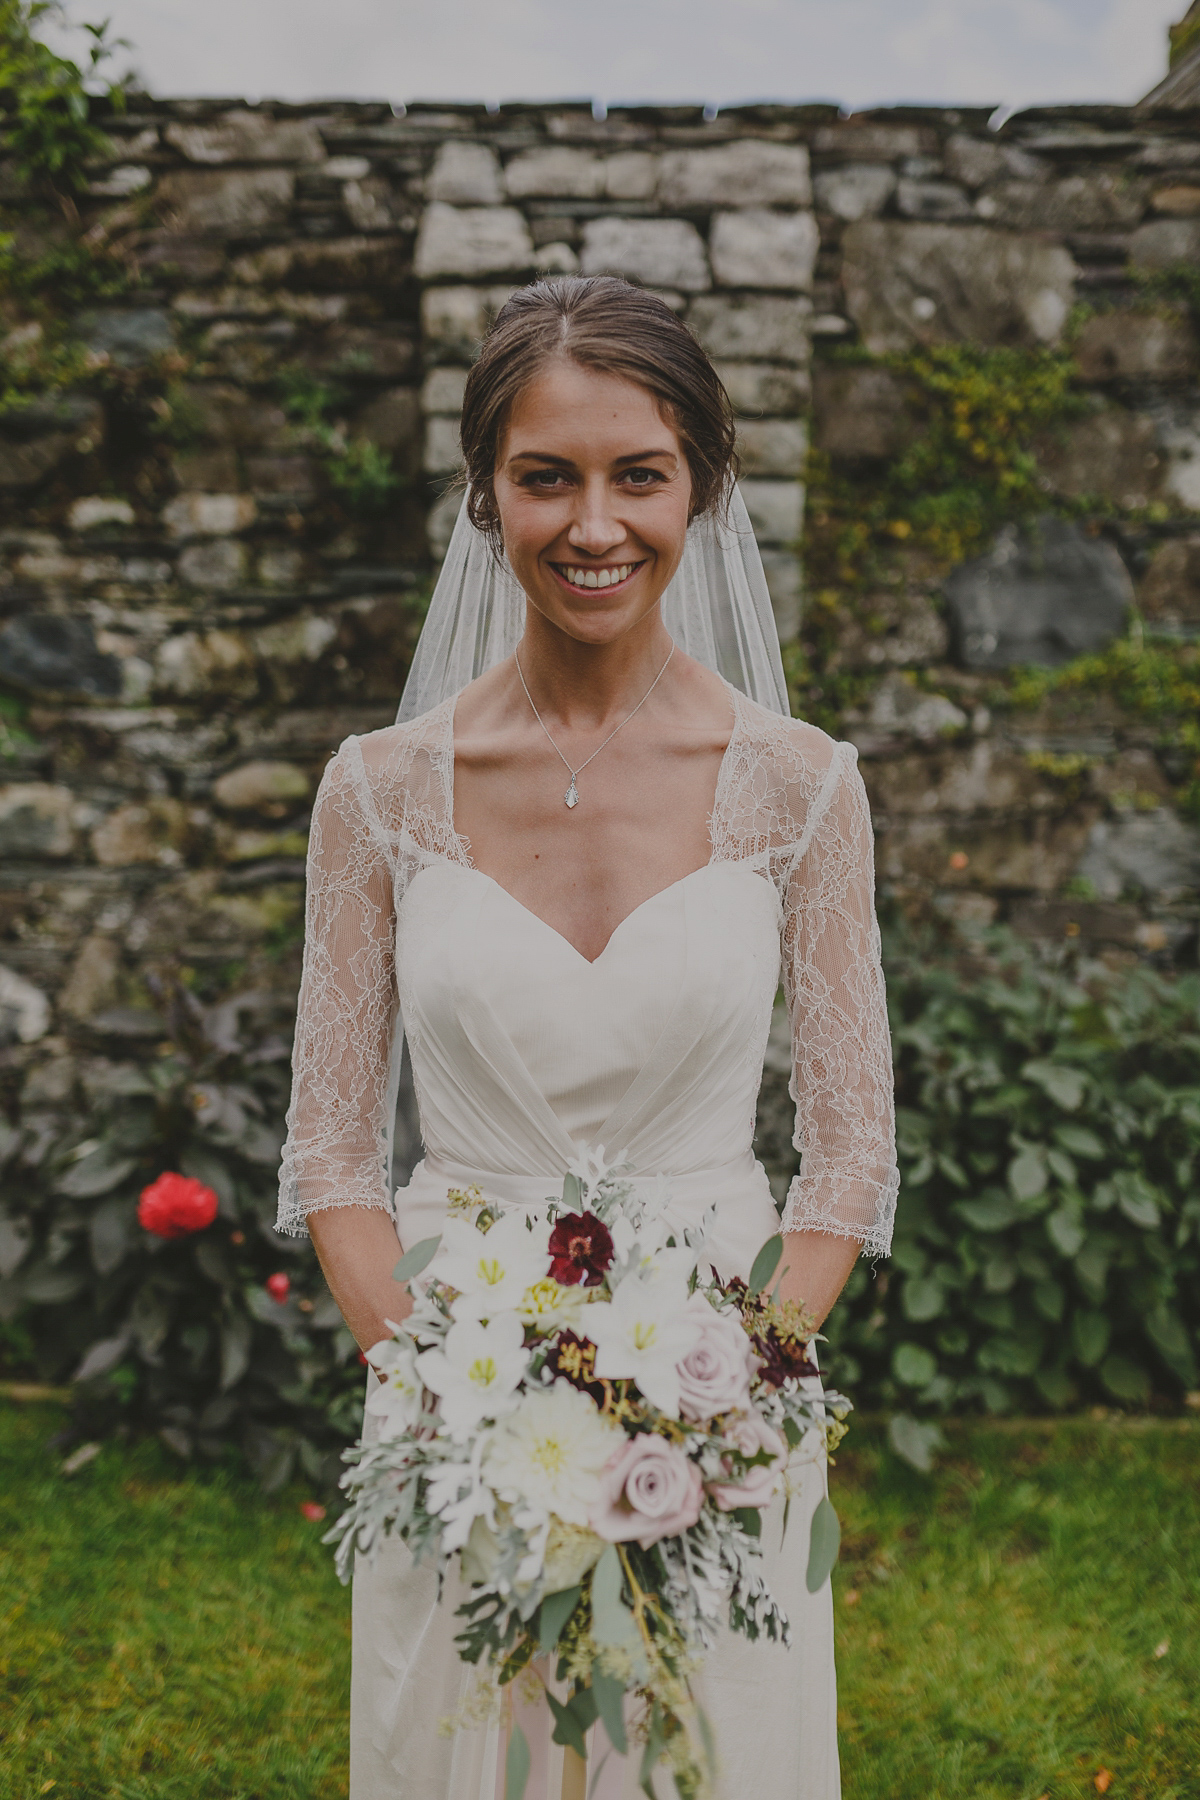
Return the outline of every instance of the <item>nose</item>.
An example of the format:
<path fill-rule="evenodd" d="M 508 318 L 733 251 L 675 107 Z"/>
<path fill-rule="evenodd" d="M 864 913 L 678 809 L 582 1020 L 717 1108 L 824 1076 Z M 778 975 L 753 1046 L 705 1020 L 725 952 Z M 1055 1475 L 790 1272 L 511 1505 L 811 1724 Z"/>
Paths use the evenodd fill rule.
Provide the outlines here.
<path fill-rule="evenodd" d="M 580 488 L 573 518 L 568 531 L 568 541 L 571 548 L 591 557 L 600 557 L 623 543 L 627 535 L 626 528 L 615 515 L 611 490 L 606 479 L 584 483 Z"/>

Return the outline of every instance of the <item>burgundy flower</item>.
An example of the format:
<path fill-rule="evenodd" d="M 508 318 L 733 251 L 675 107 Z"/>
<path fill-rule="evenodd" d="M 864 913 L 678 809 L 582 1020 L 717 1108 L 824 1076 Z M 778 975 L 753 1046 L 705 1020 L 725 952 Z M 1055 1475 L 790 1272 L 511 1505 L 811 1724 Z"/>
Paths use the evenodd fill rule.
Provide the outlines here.
<path fill-rule="evenodd" d="M 599 1407 L 603 1408 L 611 1390 L 611 1384 L 596 1379 L 594 1372 L 596 1348 L 592 1342 L 569 1330 L 561 1330 L 549 1351 L 546 1365 L 580 1390 L 589 1394 Z"/>
<path fill-rule="evenodd" d="M 286 1273 L 278 1272 L 269 1276 L 264 1285 L 267 1292 L 277 1304 L 285 1304 L 289 1296 L 291 1284 L 290 1279 Z"/>
<path fill-rule="evenodd" d="M 553 1279 L 561 1285 L 598 1285 L 612 1261 L 614 1252 L 612 1238 L 607 1228 L 594 1214 L 586 1212 L 565 1214 L 554 1226 L 549 1239 L 549 1251 L 552 1259 L 550 1273 Z"/>
<path fill-rule="evenodd" d="M 809 1342 L 780 1334 L 773 1326 L 754 1331 L 752 1326 L 752 1341 L 760 1359 L 760 1376 L 777 1389 L 788 1379 L 803 1378 L 817 1375 L 819 1371 L 815 1363 L 809 1359 Z"/>
<path fill-rule="evenodd" d="M 213 1222 L 218 1210 L 218 1198 L 215 1192 L 198 1180 L 173 1172 L 165 1172 L 143 1190 L 139 1200 L 137 1214 L 139 1223 L 148 1231 L 167 1240 L 203 1230 Z"/>

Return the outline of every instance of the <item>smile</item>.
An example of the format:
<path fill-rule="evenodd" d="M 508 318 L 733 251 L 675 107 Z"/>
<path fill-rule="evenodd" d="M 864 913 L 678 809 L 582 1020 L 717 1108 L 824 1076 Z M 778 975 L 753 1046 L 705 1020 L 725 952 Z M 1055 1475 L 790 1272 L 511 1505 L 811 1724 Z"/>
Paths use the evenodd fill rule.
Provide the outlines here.
<path fill-rule="evenodd" d="M 643 564 L 639 561 L 597 568 L 584 568 L 570 565 L 552 564 L 555 572 L 566 585 L 578 591 L 588 591 L 614 588 L 628 581 Z"/>

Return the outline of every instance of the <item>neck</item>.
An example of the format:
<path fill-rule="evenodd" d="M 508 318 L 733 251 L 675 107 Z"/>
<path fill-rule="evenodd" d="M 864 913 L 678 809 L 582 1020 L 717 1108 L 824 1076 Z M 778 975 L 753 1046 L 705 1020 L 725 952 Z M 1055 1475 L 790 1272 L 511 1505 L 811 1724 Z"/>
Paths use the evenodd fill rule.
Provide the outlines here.
<path fill-rule="evenodd" d="M 521 668 L 539 711 L 565 725 L 586 729 L 604 725 L 626 714 L 639 702 L 664 665 L 673 645 L 657 607 L 613 642 L 594 644 L 580 642 L 549 622 L 531 606 L 527 608 L 526 628 L 518 650 Z"/>

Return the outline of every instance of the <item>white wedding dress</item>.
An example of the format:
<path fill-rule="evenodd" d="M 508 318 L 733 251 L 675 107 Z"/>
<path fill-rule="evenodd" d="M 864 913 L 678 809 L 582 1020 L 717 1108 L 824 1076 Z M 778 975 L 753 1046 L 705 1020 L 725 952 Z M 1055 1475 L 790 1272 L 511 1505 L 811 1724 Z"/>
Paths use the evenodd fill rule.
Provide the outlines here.
<path fill-rule="evenodd" d="M 309 1211 L 348 1204 L 392 1210 L 404 1246 L 439 1232 L 449 1188 L 477 1182 L 488 1197 L 513 1206 L 544 1200 L 586 1146 L 640 1175 L 669 1177 L 675 1217 L 691 1222 L 717 1203 L 710 1255 L 722 1274 L 742 1273 L 779 1223 L 768 1182 L 750 1147 L 772 1005 L 782 978 L 792 1017 L 800 1170 L 787 1199 L 783 1226 L 855 1237 L 873 1254 L 888 1250 L 896 1189 L 889 1043 L 874 912 L 870 817 L 853 750 L 730 691 L 734 725 L 715 791 L 709 863 L 637 906 L 593 963 L 475 866 L 453 825 L 453 699 L 410 723 L 346 742 L 325 773 L 312 824 L 306 950 L 280 1211 L 281 1229 L 302 1230 Z M 394 1541 L 355 1575 L 350 1800 L 503 1800 L 504 1728 L 495 1722 L 444 1736 L 438 1723 L 461 1706 L 473 1678 L 454 1650 L 456 1596 Z M 716 1734 L 722 1800 L 834 1800 L 839 1793 L 831 1591 L 805 1589 L 809 1517 L 825 1485 L 821 1461 L 797 1462 L 786 1540 L 780 1502 L 765 1523 L 768 1581 L 792 1622 L 791 1649 L 724 1636 L 703 1667 L 699 1692 Z M 387 1176 L 400 1027 L 408 1042 L 425 1154 L 407 1186 L 390 1197 Z M 526 1800 L 561 1800 L 563 1771 L 544 1701 L 520 1712 L 535 1760 Z M 635 1800 L 637 1756 L 608 1758 L 593 1789 L 597 1800 Z"/>

